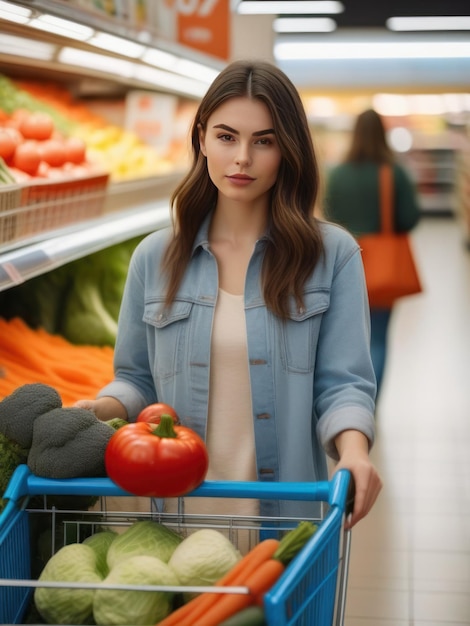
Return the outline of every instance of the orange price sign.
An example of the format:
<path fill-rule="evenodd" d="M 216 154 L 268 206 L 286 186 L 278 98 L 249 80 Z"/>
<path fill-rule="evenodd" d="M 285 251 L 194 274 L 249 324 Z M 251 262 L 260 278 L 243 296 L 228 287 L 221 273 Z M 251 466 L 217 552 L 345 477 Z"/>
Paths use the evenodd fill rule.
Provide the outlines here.
<path fill-rule="evenodd" d="M 177 23 L 176 34 L 178 43 L 198 50 L 212 56 L 227 60 L 230 55 L 230 0 L 164 0 L 166 7 L 175 13 Z"/>

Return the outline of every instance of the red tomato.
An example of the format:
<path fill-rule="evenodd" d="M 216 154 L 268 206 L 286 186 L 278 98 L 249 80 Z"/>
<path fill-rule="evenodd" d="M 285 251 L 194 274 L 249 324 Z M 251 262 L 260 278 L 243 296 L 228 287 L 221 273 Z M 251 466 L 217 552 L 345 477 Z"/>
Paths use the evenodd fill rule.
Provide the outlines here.
<path fill-rule="evenodd" d="M 62 141 L 51 139 L 38 143 L 41 159 L 53 167 L 60 167 L 66 162 L 66 150 Z"/>
<path fill-rule="evenodd" d="M 80 164 L 74 164 L 70 162 L 66 162 L 63 167 L 64 172 L 70 177 L 77 178 L 82 178 L 90 176 L 92 172 L 87 168 L 86 163 Z"/>
<path fill-rule="evenodd" d="M 16 148 L 16 144 L 12 136 L 7 129 L 0 128 L 0 157 L 7 160 L 12 156 Z"/>
<path fill-rule="evenodd" d="M 14 167 L 9 166 L 9 170 L 11 174 L 14 178 L 17 183 L 23 183 L 29 181 L 31 178 L 31 176 L 25 172 Z"/>
<path fill-rule="evenodd" d="M 69 177 L 69 175 L 62 168 L 58 168 L 50 166 L 47 171 L 45 175 L 46 178 L 52 180 L 59 180 L 64 179 Z"/>
<path fill-rule="evenodd" d="M 36 173 L 36 177 L 47 178 L 48 176 L 49 171 L 52 167 L 47 163 L 45 161 L 41 160 Z"/>
<path fill-rule="evenodd" d="M 155 403 L 148 406 L 142 410 L 139 414 L 137 418 L 137 422 L 143 422 L 159 424 L 161 419 L 162 414 L 166 414 L 170 415 L 175 423 L 179 423 L 179 418 L 175 410 L 170 405 L 163 403 Z"/>
<path fill-rule="evenodd" d="M 86 154 L 86 145 L 84 141 L 77 137 L 70 137 L 64 141 L 64 144 L 66 152 L 66 161 L 71 163 L 80 164 L 84 162 Z"/>
<path fill-rule="evenodd" d="M 13 166 L 33 176 L 35 175 L 38 169 L 41 159 L 36 141 L 28 140 L 18 145 L 13 156 L 12 162 Z"/>
<path fill-rule="evenodd" d="M 21 143 L 25 140 L 24 139 L 18 129 L 12 126 L 5 126 L 3 129 L 6 133 L 10 135 L 14 142 L 16 147 Z"/>
<path fill-rule="evenodd" d="M 171 416 L 162 416 L 161 423 L 157 426 L 148 423 L 138 422 L 126 425 L 117 430 L 110 439 L 105 452 L 105 466 L 109 478 L 126 491 L 140 496 L 153 497 L 179 497 L 193 490 L 202 483 L 207 473 L 209 460 L 205 442 L 191 429 L 173 424 Z"/>
<path fill-rule="evenodd" d="M 56 180 L 61 179 L 71 179 L 71 174 L 65 167 L 65 165 L 61 167 L 54 167 L 50 165 L 45 161 L 41 161 L 37 172 L 36 176 L 48 179 L 52 179 Z"/>
<path fill-rule="evenodd" d="M 19 120 L 19 130 L 26 139 L 32 139 L 42 141 L 50 138 L 54 130 L 54 122 L 49 114 L 41 112 L 34 112 L 30 114 L 21 116 Z"/>
<path fill-rule="evenodd" d="M 19 108 L 12 112 L 9 122 L 15 123 L 18 125 L 22 123 L 25 119 L 31 115 L 31 111 L 28 110 L 23 108 Z"/>

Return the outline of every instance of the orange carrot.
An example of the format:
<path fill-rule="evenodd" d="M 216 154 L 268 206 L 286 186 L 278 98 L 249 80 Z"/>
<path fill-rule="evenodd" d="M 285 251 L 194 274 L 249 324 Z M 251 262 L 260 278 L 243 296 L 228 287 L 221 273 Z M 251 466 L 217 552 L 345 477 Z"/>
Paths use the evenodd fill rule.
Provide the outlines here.
<path fill-rule="evenodd" d="M 283 573 L 287 565 L 303 547 L 315 532 L 317 528 L 312 522 L 303 521 L 281 539 L 277 548 L 268 558 L 258 563 L 256 567 L 242 569 L 232 582 L 232 586 L 242 586 L 248 588 L 249 594 L 237 594 L 228 592 L 219 595 L 206 609 L 204 613 L 190 614 L 190 619 L 186 622 L 174 622 L 181 626 L 216 626 L 233 615 L 244 609 L 256 604 L 262 606 L 264 594 L 270 589 Z"/>
<path fill-rule="evenodd" d="M 214 585 L 218 587 L 222 586 L 226 587 L 244 585 L 247 578 L 260 567 L 263 563 L 272 558 L 281 543 L 277 539 L 270 538 L 262 541 L 253 548 L 223 577 Z M 158 626 L 194 626 L 197 619 L 204 618 L 208 610 L 226 594 L 206 592 L 204 592 L 173 612 L 162 621 L 158 623 Z"/>
<path fill-rule="evenodd" d="M 285 569 L 284 564 L 280 561 L 273 558 L 270 558 L 259 566 L 245 581 L 244 585 L 247 586 L 250 592 L 249 594 L 222 594 L 218 601 L 197 620 L 192 622 L 192 626 L 217 626 L 222 622 L 240 611 L 254 604 L 262 604 L 263 600 L 263 596 L 278 580 Z"/>
<path fill-rule="evenodd" d="M 99 389 L 113 379 L 113 358 L 114 350 L 109 346 L 78 346 L 68 342 L 63 336 L 50 334 L 43 329 L 31 329 L 20 317 L 7 320 L 0 318 L 0 362 L 2 369 L 0 380 L 0 399 L 8 395 L 21 385 L 37 382 L 48 384 L 56 389 L 62 398 L 64 406 L 73 405 L 77 399 L 94 397 Z"/>

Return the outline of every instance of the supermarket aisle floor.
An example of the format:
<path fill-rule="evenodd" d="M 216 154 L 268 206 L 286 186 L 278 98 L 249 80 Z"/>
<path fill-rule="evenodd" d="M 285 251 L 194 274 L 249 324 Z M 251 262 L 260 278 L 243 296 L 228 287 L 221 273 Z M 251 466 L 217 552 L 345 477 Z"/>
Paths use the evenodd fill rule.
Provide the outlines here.
<path fill-rule="evenodd" d="M 465 248 L 461 227 L 452 219 L 432 217 L 422 219 L 413 236 L 416 251 L 426 287 L 426 293 L 403 301 L 393 315 L 389 359 L 377 416 L 377 441 L 373 456 L 384 480 L 384 488 L 374 511 L 353 530 L 347 609 L 346 626 L 470 626 L 470 251 Z"/>

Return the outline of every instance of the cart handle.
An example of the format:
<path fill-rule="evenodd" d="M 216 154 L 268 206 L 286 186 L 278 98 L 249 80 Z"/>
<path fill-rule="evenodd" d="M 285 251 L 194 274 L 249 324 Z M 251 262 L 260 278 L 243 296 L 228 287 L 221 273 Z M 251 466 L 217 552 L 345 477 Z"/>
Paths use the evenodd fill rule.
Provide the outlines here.
<path fill-rule="evenodd" d="M 307 482 L 263 482 L 215 481 L 204 481 L 198 488 L 185 495 L 191 497 L 237 497 L 242 498 L 298 500 L 303 501 L 325 501 L 331 505 L 345 509 L 350 482 L 350 474 L 349 470 L 342 469 L 335 473 L 331 481 Z M 28 495 L 129 496 L 135 495 L 118 487 L 111 479 L 103 477 L 91 478 L 49 479 L 36 476 L 32 474 L 27 465 L 20 465 L 16 469 L 5 491 L 3 498 L 16 501 L 20 498 Z"/>
<path fill-rule="evenodd" d="M 355 483 L 353 475 L 348 471 L 349 475 L 349 482 L 347 490 L 345 507 L 345 511 L 346 517 L 353 513 L 355 496 Z M 342 471 L 344 470 L 339 470 Z"/>

